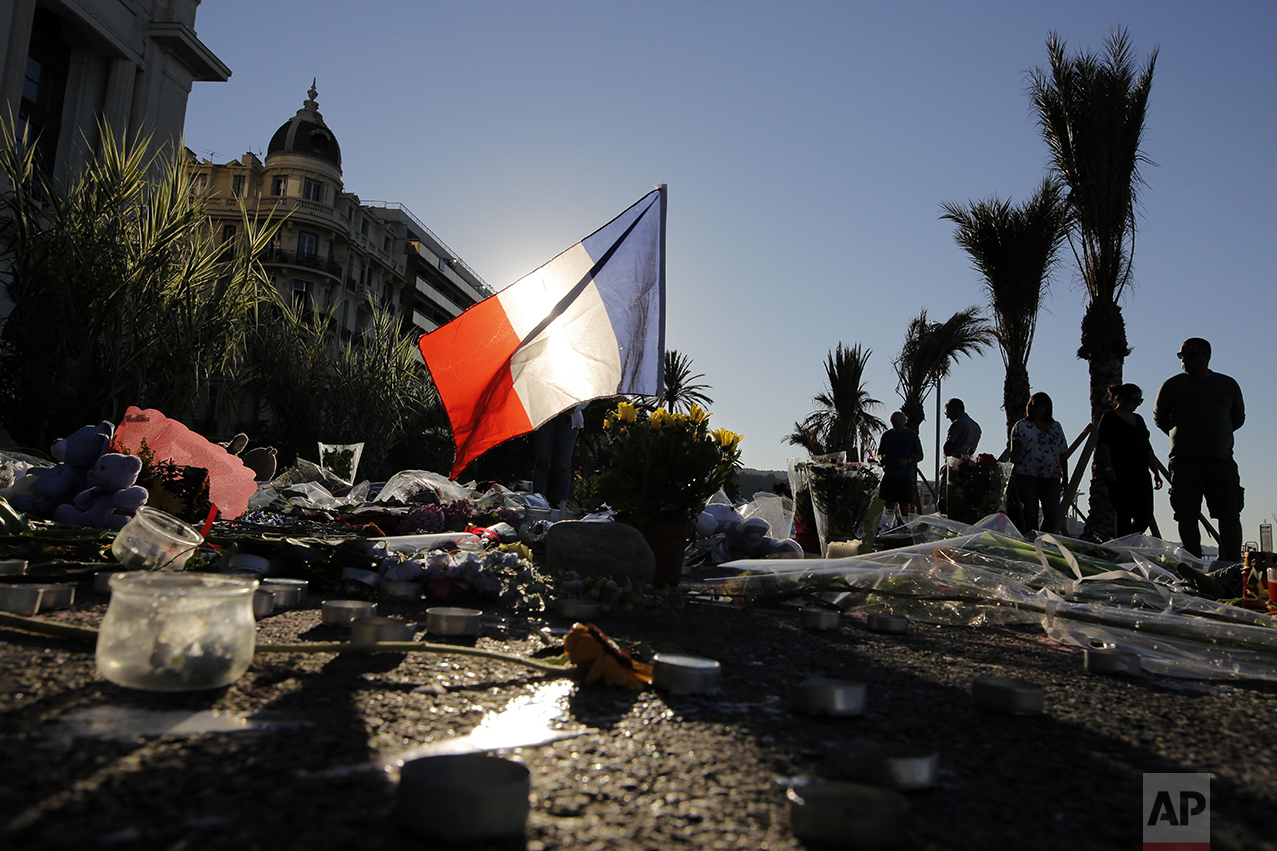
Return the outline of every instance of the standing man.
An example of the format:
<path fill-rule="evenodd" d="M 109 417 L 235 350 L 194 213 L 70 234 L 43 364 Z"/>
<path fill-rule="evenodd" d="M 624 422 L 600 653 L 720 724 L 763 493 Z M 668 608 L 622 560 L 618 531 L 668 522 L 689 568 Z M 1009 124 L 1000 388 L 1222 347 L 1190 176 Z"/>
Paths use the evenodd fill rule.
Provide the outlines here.
<path fill-rule="evenodd" d="M 918 434 L 906 427 L 907 419 L 901 411 L 891 413 L 890 422 L 892 427 L 881 436 L 878 454 L 884 471 L 879 494 L 886 504 L 885 511 L 893 511 L 901 515 L 908 514 L 912 503 L 917 463 L 923 459 L 922 445 Z"/>
<path fill-rule="evenodd" d="M 948 400 L 944 406 L 944 414 L 951 422 L 942 450 L 943 457 L 962 456 L 974 456 L 982 432 L 979 426 L 965 411 L 965 406 L 962 400 L 956 397 Z M 949 507 L 948 492 L 948 463 L 941 466 L 940 499 L 937 508 L 942 513 L 947 512 Z"/>
<path fill-rule="evenodd" d="M 1170 499 L 1183 547 L 1198 558 L 1202 557 L 1199 519 L 1203 496 L 1210 513 L 1219 523 L 1221 560 L 1241 562 L 1242 531 L 1240 518 L 1243 496 L 1237 464 L 1233 459 L 1234 431 L 1243 425 L 1245 417 L 1242 393 L 1234 378 L 1210 370 L 1211 345 L 1202 338 L 1191 338 L 1183 342 L 1178 353 L 1183 372 L 1166 380 L 1158 391 L 1153 412 L 1155 426 L 1170 436 L 1169 467 L 1171 481 Z"/>
<path fill-rule="evenodd" d="M 952 398 L 945 403 L 944 414 L 951 422 L 943 448 L 944 456 L 967 456 L 974 455 L 982 433 L 979 426 L 965 411 L 964 401 L 957 398 Z"/>

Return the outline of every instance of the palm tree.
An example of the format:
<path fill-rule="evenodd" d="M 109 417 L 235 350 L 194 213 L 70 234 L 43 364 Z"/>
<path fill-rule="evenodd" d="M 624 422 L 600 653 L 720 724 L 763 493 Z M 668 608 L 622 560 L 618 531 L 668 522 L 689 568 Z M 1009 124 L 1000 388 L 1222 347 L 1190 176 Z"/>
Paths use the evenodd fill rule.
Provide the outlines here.
<path fill-rule="evenodd" d="M 1000 348 L 1005 369 L 1004 400 L 1007 434 L 1024 412 L 1031 391 L 1027 364 L 1035 333 L 1038 315 L 1064 240 L 1067 226 L 1067 214 L 1059 183 L 1048 176 L 1029 200 L 1020 205 L 994 198 L 964 206 L 948 203 L 942 204 L 943 218 L 955 222 L 955 241 L 969 256 L 981 278 L 993 318 L 993 335 Z"/>
<path fill-rule="evenodd" d="M 1050 152 L 1050 168 L 1070 190 L 1066 199 L 1071 215 L 1069 237 L 1090 302 L 1083 319 L 1079 357 L 1089 362 L 1092 422 L 1096 424 L 1104 409 L 1107 387 L 1122 380 L 1123 361 L 1129 350 L 1119 299 L 1131 281 L 1141 164 L 1149 162 L 1141 150 L 1147 103 L 1157 55 L 1155 47 L 1142 71 L 1135 67 L 1127 31 L 1111 32 L 1103 54 L 1081 53 L 1071 58 L 1065 56 L 1065 44 L 1053 32 L 1047 41 L 1050 69 L 1030 72 L 1030 94 L 1041 130 Z M 1112 514 L 1102 476 L 1091 475 L 1089 533 Z"/>
<path fill-rule="evenodd" d="M 898 378 L 898 391 L 903 401 L 901 411 L 905 414 L 909 428 L 916 431 L 925 419 L 923 403 L 929 391 L 948 375 L 953 364 L 962 354 L 971 357 L 983 350 L 993 340 L 993 332 L 987 321 L 980 316 L 978 307 L 973 306 L 956 313 L 942 324 L 929 320 L 925 308 L 910 322 L 903 347 L 893 364 Z"/>
<path fill-rule="evenodd" d="M 695 383 L 705 375 L 691 373 L 692 365 L 691 358 L 671 348 L 664 353 L 664 403 L 672 413 L 678 410 L 689 411 L 694 404 L 704 408 L 712 407 L 713 401 L 704 391 L 712 389 L 710 385 Z"/>
<path fill-rule="evenodd" d="M 885 423 L 871 412 L 881 407 L 881 402 L 871 397 L 864 386 L 864 373 L 871 350 L 863 348 L 858 344 L 847 349 L 840 342 L 836 349 L 828 354 L 826 364 L 827 389 L 812 399 L 819 407 L 801 422 L 796 422 L 793 431 L 786 439 L 789 444 L 800 446 L 813 455 L 846 450 L 849 459 L 859 459 L 858 446 L 865 446 L 872 434 L 885 429 Z"/>

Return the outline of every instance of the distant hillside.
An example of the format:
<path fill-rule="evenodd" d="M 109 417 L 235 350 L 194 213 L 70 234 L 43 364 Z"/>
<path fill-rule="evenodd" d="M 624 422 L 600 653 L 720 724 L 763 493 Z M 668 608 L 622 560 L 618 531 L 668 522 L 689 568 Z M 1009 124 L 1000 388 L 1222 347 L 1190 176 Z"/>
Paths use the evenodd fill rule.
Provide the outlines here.
<path fill-rule="evenodd" d="M 781 483 L 788 484 L 788 475 L 786 471 L 763 471 L 747 468 L 740 470 L 738 478 L 740 496 L 744 499 L 750 499 L 756 492 L 772 492 L 774 484 Z"/>

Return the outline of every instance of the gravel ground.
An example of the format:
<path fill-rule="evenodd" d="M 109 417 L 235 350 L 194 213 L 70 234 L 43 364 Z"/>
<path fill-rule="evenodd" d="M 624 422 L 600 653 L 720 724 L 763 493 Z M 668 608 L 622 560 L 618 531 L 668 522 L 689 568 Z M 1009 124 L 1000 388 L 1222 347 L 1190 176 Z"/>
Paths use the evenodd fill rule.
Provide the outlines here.
<path fill-rule="evenodd" d="M 940 755 L 939 783 L 912 794 L 909 846 L 928 849 L 1131 848 L 1140 845 L 1143 772 L 1209 772 L 1212 776 L 1211 821 L 1214 848 L 1277 848 L 1277 684 L 1099 676 L 1084 672 L 1080 652 L 1054 643 L 1035 629 L 914 625 L 904 637 L 869 633 L 854 615 L 830 632 L 803 631 L 793 606 L 743 608 L 692 603 L 677 615 L 609 616 L 598 622 L 611 636 L 644 652 L 679 650 L 722 662 L 723 693 L 712 696 L 676 696 L 599 686 L 572 686 L 557 726 L 569 738 L 500 752 L 527 765 L 532 775 L 531 808 L 525 834 L 492 847 L 537 849 L 802 848 L 791 831 L 784 785 L 798 778 L 832 778 L 831 753 L 857 737 L 924 745 Z M 398 827 L 391 815 L 396 791 L 394 772 L 369 767 L 372 761 L 466 733 L 517 698 L 546 693 L 552 680 L 526 668 L 493 660 L 430 654 L 259 654 L 251 670 L 230 687 L 206 692 L 152 693 L 119 688 L 98 676 L 90 645 L 0 628 L 0 848 L 369 848 L 432 847 Z M 94 707 L 253 713 L 276 724 L 261 730 L 118 741 L 51 736 L 69 712 Z M 867 712 L 851 719 L 811 718 L 790 710 L 790 687 L 816 674 L 868 684 Z M 992 714 L 971 704 L 970 681 L 988 673 L 1030 679 L 1047 687 L 1046 711 L 1029 717 Z M 558 639 L 542 631 L 565 624 L 488 612 L 477 646 L 522 655 L 551 654 Z M 321 625 L 316 597 L 304 606 L 260 621 L 258 643 L 340 640 L 342 631 Z M 82 585 L 82 603 L 49 618 L 96 626 L 107 600 Z M 393 603 L 382 612 L 415 617 L 425 606 Z"/>

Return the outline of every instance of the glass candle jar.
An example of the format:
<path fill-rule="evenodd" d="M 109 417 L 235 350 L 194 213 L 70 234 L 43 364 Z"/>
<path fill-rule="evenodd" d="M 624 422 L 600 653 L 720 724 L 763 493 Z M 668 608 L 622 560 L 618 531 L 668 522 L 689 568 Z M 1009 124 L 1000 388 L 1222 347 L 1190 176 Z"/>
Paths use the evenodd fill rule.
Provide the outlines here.
<path fill-rule="evenodd" d="M 160 691 L 176 691 L 206 689 L 229 685 L 248 669 L 254 653 L 255 625 L 252 603 L 257 580 L 216 575 L 162 571 L 121 573 L 110 578 L 112 598 L 99 631 L 96 655 L 98 669 L 106 679 L 124 687 Z"/>
<path fill-rule="evenodd" d="M 129 569 L 154 570 L 164 568 L 180 569 L 195 549 L 203 543 L 203 537 L 192 527 L 176 517 L 154 508 L 144 506 L 139 508 L 134 517 L 117 533 L 112 546 L 112 554 L 121 565 Z"/>

